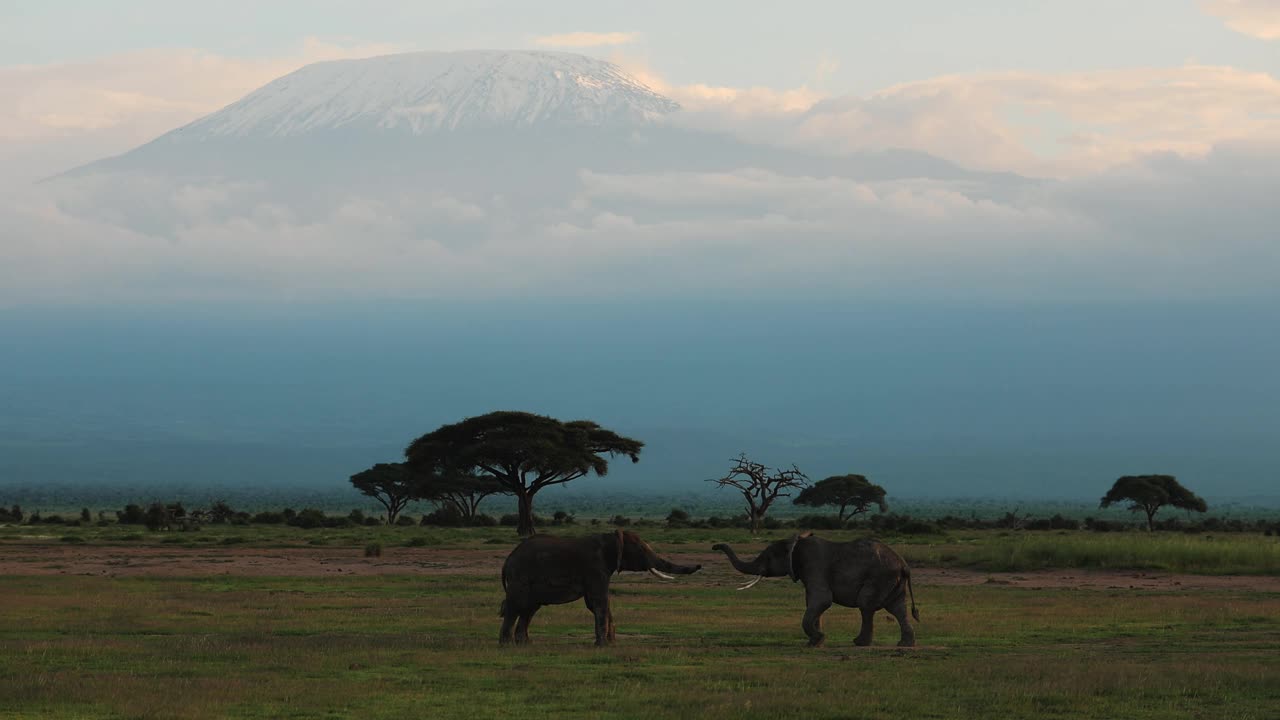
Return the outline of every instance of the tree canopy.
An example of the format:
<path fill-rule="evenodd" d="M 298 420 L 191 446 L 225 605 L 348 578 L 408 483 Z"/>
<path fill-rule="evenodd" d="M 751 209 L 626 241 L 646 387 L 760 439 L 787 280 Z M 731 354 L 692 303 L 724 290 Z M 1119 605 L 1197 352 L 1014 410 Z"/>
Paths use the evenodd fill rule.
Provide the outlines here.
<path fill-rule="evenodd" d="M 1112 487 L 1101 500 L 1100 507 L 1106 508 L 1116 503 L 1129 502 L 1128 510 L 1135 512 L 1140 510 L 1146 513 L 1148 530 L 1154 530 L 1154 516 L 1165 505 L 1189 511 L 1204 512 L 1208 510 L 1204 500 L 1180 484 L 1173 475 L 1142 475 L 1140 476 L 1125 476 L 1116 480 Z"/>
<path fill-rule="evenodd" d="M 387 524 L 394 524 L 399 514 L 411 502 L 422 497 L 423 483 L 423 476 L 402 463 L 380 463 L 350 477 L 351 484 L 363 494 L 377 500 L 386 509 Z"/>
<path fill-rule="evenodd" d="M 864 476 L 856 474 L 829 477 L 803 489 L 793 502 L 797 505 L 816 507 L 835 505 L 839 507 L 839 518 L 842 525 L 855 515 L 866 512 L 875 504 L 882 513 L 888 509 L 885 500 L 886 492 L 884 488 L 871 482 Z"/>
<path fill-rule="evenodd" d="M 733 465 L 725 477 L 708 480 L 722 487 L 730 487 L 738 490 L 747 504 L 748 516 L 752 532 L 759 533 L 764 518 L 768 510 L 777 498 L 790 496 L 786 490 L 804 488 L 808 485 L 808 478 L 794 464 L 791 470 L 771 469 L 762 464 L 749 460 L 744 453 L 732 461 Z"/>
<path fill-rule="evenodd" d="M 590 420 L 562 421 L 547 416 L 515 411 L 496 411 L 443 426 L 414 440 L 405 450 L 406 461 L 413 467 L 434 468 L 452 477 L 472 475 L 491 477 L 503 491 L 516 496 L 519 504 L 519 534 L 533 534 L 533 498 L 542 488 L 566 483 L 590 474 L 607 475 L 610 457 L 623 455 L 638 463 L 643 442 L 617 434 Z"/>

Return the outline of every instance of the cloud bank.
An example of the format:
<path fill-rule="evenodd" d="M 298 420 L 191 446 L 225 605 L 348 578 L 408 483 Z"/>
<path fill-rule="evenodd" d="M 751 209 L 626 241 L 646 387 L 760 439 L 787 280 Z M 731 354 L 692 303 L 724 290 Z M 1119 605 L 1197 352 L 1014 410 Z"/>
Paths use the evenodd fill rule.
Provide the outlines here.
<path fill-rule="evenodd" d="M 843 175 L 814 164 L 778 170 L 740 161 L 713 172 L 584 166 L 565 184 L 537 188 L 537 200 L 412 182 L 388 187 L 354 182 L 325 194 L 251 179 L 177 179 L 144 174 L 77 177 L 31 186 L 36 170 L 45 174 L 128 147 L 227 102 L 310 59 L 367 54 L 378 48 L 344 48 L 313 42 L 292 57 L 246 62 L 191 52 L 143 53 L 77 65 L 0 69 L 0 159 L 22 159 L 0 204 L 0 303 L 152 301 L 183 298 L 352 296 L 439 297 L 552 294 L 590 296 L 676 292 L 824 291 L 913 298 L 965 297 L 1001 301 L 1268 295 L 1280 286 L 1280 260 L 1273 230 L 1280 225 L 1274 189 L 1280 186 L 1280 81 L 1268 74 L 1201 65 L 1064 74 L 994 73 L 949 76 L 895 86 L 870 95 L 831 97 L 806 85 L 789 90 L 672 84 L 643 68 L 633 68 L 647 83 L 683 104 L 675 124 L 733 134 L 757 146 L 780 146 L 816 159 L 907 148 L 984 171 L 1014 172 L 1047 180 L 1002 179 L 958 172 L 879 180 Z"/>
<path fill-rule="evenodd" d="M 1223 20 L 1228 27 L 1237 32 L 1266 40 L 1280 40 L 1280 4 L 1272 0 L 1202 0 L 1201 5 L 1206 12 Z"/>

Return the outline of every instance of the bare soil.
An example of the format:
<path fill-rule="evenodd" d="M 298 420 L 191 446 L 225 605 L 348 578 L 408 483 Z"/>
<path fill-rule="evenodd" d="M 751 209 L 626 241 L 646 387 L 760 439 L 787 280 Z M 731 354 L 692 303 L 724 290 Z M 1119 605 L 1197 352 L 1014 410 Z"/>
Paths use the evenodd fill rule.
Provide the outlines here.
<path fill-rule="evenodd" d="M 362 548 L 247 548 L 243 547 L 181 548 L 7 544 L 0 547 L 0 575 L 55 575 L 191 577 L 218 575 L 315 577 L 332 576 L 362 576 L 402 574 L 496 576 L 509 550 L 505 547 L 457 549 L 395 547 L 385 548 L 383 557 L 364 558 Z M 1088 571 L 1054 570 L 1006 573 L 940 568 L 917 568 L 913 570 L 914 585 L 991 585 L 1044 589 L 1108 589 L 1168 591 L 1230 589 L 1280 593 L 1280 576 L 1213 576 L 1176 574 L 1146 571 Z M 703 564 L 702 580 L 717 585 L 737 585 L 743 580 L 718 553 L 679 553 L 681 561 Z"/>

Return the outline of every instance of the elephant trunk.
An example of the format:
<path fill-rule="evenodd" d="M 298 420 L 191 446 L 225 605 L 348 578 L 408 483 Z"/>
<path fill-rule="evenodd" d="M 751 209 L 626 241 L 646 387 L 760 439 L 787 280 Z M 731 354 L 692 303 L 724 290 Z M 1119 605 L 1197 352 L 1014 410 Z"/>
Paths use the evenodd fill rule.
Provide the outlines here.
<path fill-rule="evenodd" d="M 655 554 L 649 559 L 650 567 L 650 572 L 656 571 L 670 575 L 683 575 L 696 573 L 701 569 L 701 565 L 681 565 L 673 563 Z"/>
<path fill-rule="evenodd" d="M 762 559 L 758 557 L 750 562 L 743 562 L 736 554 L 730 545 L 726 544 L 715 544 L 712 549 L 724 552 L 733 567 L 739 572 L 748 575 L 764 575 Z"/>

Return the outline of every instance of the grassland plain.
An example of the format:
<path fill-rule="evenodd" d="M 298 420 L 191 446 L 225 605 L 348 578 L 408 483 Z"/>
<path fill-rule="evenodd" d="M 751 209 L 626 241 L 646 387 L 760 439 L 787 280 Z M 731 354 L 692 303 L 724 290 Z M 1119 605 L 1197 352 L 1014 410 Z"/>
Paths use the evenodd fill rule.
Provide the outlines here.
<path fill-rule="evenodd" d="M 827 648 L 808 649 L 799 628 L 803 589 L 785 580 L 769 580 L 744 593 L 732 589 L 741 579 L 723 562 L 671 584 L 631 573 L 614 581 L 618 644 L 606 649 L 591 648 L 591 622 L 581 604 L 545 608 L 534 621 L 532 647 L 501 649 L 497 646 L 498 560 L 514 542 L 509 529 L 431 531 L 411 527 L 302 531 L 291 528 L 209 528 L 197 533 L 152 533 L 93 527 L 38 538 L 25 528 L 3 528 L 0 551 L 144 546 L 188 553 L 224 546 L 305 547 L 316 539 L 352 555 L 371 540 L 385 543 L 385 563 L 420 537 L 443 563 L 456 556 L 490 558 L 459 573 L 297 577 L 222 574 L 103 576 L 14 572 L 0 578 L 0 718 L 242 717 L 481 718 L 780 717 L 843 718 L 1065 717 L 1076 718 L 1276 718 L 1280 698 L 1280 595 L 1245 584 L 1173 592 L 1102 587 L 1031 588 L 994 584 L 963 585 L 917 584 L 920 648 L 898 651 L 893 625 L 881 612 L 876 647 L 855 649 L 856 612 L 836 607 L 826 614 Z M 977 534 L 892 541 L 916 563 L 1018 562 L 1032 568 L 1094 562 L 1113 568 L 1112 538 L 1067 534 Z M 1204 554 L 1180 549 L 1188 537 L 1134 534 L 1115 537 L 1144 544 L 1128 553 L 1137 568 L 1187 564 L 1182 571 L 1212 571 Z M 733 541 L 745 555 L 764 544 L 740 531 L 651 529 L 641 530 L 665 556 L 704 552 L 713 540 Z M 1275 563 L 1276 541 L 1260 537 L 1201 540 L 1242 565 Z M 1082 548 L 1057 554 L 1039 549 L 1040 541 Z M 1271 549 L 1253 553 L 1227 545 L 1236 542 Z M 82 539 L 63 542 L 61 536 L 80 531 Z"/>

